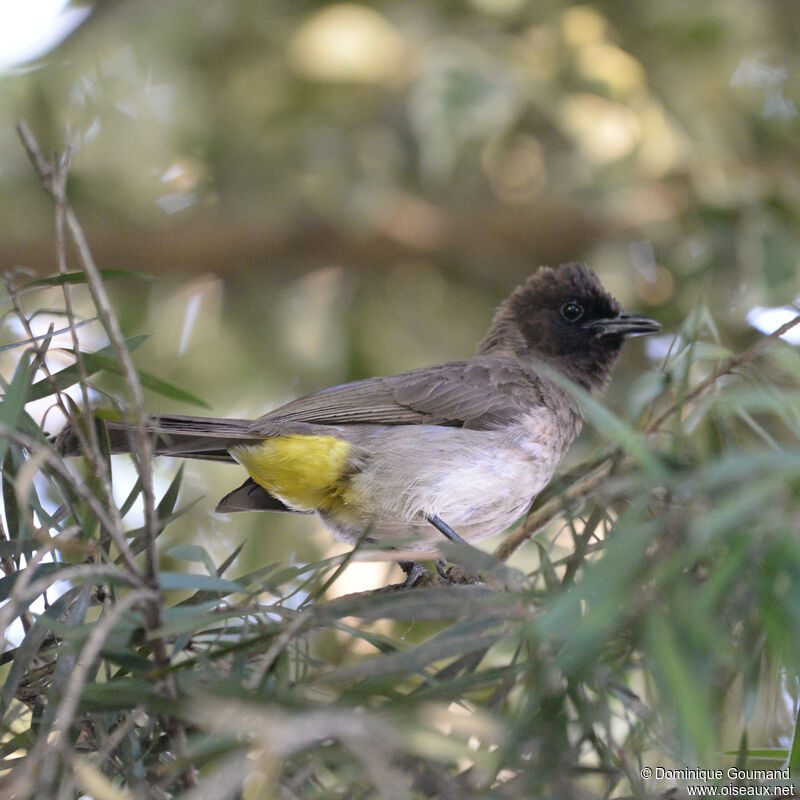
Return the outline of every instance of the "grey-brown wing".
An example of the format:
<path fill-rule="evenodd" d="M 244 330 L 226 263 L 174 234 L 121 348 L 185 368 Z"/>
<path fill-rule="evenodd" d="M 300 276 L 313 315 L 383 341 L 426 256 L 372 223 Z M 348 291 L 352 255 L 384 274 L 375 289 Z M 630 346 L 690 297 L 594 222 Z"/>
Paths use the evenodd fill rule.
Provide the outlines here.
<path fill-rule="evenodd" d="M 477 358 L 467 361 L 453 362 L 389 377 L 374 378 L 334 387 L 293 401 L 255 420 L 254 429 L 268 431 L 273 423 L 300 422 L 325 425 L 369 424 L 386 425 L 427 424 L 485 429 L 497 427 L 519 416 L 522 411 L 543 402 L 536 377 L 518 365 L 504 359 Z"/>

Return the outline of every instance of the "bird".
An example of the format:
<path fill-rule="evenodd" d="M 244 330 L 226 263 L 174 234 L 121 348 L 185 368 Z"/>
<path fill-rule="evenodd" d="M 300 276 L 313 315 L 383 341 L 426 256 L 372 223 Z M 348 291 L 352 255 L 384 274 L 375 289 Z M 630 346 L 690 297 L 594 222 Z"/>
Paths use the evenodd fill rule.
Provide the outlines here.
<path fill-rule="evenodd" d="M 502 302 L 474 356 L 386 377 L 373 377 L 328 388 L 294 400 L 253 420 L 164 415 L 148 418 L 155 454 L 238 463 L 248 474 L 246 481 L 219 500 L 218 512 L 272 511 L 316 514 L 336 538 L 352 544 L 365 540 L 387 548 L 400 547 L 423 554 L 437 549 L 445 538 L 471 544 L 504 531 L 519 519 L 552 477 L 582 425 L 581 406 L 555 373 L 593 393 L 603 392 L 626 338 L 657 332 L 662 326 L 652 318 L 625 312 L 588 266 L 576 261 L 553 268 L 542 266 Z M 110 419 L 106 423 L 111 453 L 131 452 L 134 426 Z M 81 447 L 72 422 L 56 438 L 63 455 L 78 455 Z M 410 579 L 417 562 L 401 562 Z"/>

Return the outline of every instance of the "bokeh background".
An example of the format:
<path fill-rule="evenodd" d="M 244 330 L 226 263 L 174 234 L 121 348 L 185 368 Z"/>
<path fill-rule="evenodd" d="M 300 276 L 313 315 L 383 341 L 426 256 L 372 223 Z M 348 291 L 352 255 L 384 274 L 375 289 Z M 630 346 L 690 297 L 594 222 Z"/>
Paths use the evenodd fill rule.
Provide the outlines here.
<path fill-rule="evenodd" d="M 17 140 L 14 123 L 24 118 L 46 150 L 72 149 L 70 194 L 101 268 L 136 270 L 154 280 L 116 282 L 112 293 L 126 333 L 151 333 L 136 355 L 139 366 L 202 397 L 216 415 L 255 416 L 292 397 L 336 383 L 471 355 L 500 300 L 539 265 L 583 259 L 625 306 L 660 318 L 667 334 L 629 346 L 608 397 L 614 409 L 632 404 L 669 348 L 670 334 L 695 307 L 709 307 L 720 344 L 736 350 L 778 324 L 780 308 L 796 297 L 800 200 L 798 119 L 800 15 L 791 0 L 597 2 L 581 6 L 555 0 L 410 0 L 363 3 L 232 0 L 100 0 L 94 3 L 8 0 L 0 8 L 0 268 L 56 272 L 52 210 Z M 242 540 L 241 571 L 278 560 L 308 561 L 337 550 L 312 519 L 279 515 L 214 516 L 215 500 L 242 479 L 235 469 L 191 464 L 181 499 L 205 497 L 168 534 L 203 543 L 219 560 Z M 365 588 L 388 578 L 385 564 L 349 568 L 338 590 Z M 199 411 L 151 394 L 152 411 Z M 597 435 L 589 430 L 569 458 L 585 456 Z M 82 331 L 89 349 L 105 344 L 89 325 Z M 176 470 L 168 461 L 160 466 L 164 486 Z"/>

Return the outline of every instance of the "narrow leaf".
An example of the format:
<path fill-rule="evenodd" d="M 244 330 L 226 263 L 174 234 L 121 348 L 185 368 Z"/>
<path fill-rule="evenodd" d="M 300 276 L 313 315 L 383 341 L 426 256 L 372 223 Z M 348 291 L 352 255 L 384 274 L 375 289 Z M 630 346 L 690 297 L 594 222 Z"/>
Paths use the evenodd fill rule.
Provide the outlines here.
<path fill-rule="evenodd" d="M 19 418 L 27 401 L 26 396 L 28 392 L 32 376 L 32 370 L 30 360 L 26 352 L 20 360 L 10 384 L 0 405 L 0 422 L 11 430 L 16 429 Z M 9 438 L 3 437 L 0 440 L 0 463 L 4 458 L 10 444 Z"/>
<path fill-rule="evenodd" d="M 44 287 L 59 286 L 67 284 L 73 285 L 87 283 L 88 279 L 83 271 L 75 271 L 34 280 L 20 288 L 24 291 L 32 287 Z M 100 271 L 101 278 L 105 281 L 124 279 L 129 279 L 149 281 L 153 280 L 153 276 L 139 272 L 121 269 L 105 269 Z"/>
<path fill-rule="evenodd" d="M 164 571 L 159 573 L 159 583 L 161 588 L 165 590 L 198 590 L 215 591 L 224 593 L 237 592 L 243 592 L 247 591 L 241 584 L 214 576 Z"/>
<path fill-rule="evenodd" d="M 73 364 L 33 384 L 28 394 L 28 401 L 44 398 L 58 391 L 62 391 L 76 383 L 80 380 L 81 374 L 78 364 Z M 113 347 L 109 345 L 91 354 L 87 353 L 82 354 L 84 358 L 87 377 L 92 375 L 101 370 L 106 368 L 105 363 L 114 353 Z M 149 335 L 139 335 L 125 340 L 128 349 L 131 353 L 147 339 Z M 119 372 L 119 366 L 112 360 L 117 372 Z M 87 358 L 97 359 L 90 364 Z"/>

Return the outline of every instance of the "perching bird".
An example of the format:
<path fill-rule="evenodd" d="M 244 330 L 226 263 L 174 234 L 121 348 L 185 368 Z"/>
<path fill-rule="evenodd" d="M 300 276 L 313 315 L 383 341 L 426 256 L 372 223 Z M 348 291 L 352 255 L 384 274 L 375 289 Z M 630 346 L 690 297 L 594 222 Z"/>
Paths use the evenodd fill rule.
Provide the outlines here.
<path fill-rule="evenodd" d="M 239 462 L 251 476 L 219 502 L 217 511 L 276 511 L 315 512 L 337 538 L 353 543 L 361 539 L 422 551 L 435 549 L 444 535 L 472 543 L 501 532 L 517 520 L 549 481 L 581 427 L 581 411 L 569 392 L 546 376 L 553 369 L 590 391 L 603 390 L 626 337 L 658 331 L 661 326 L 652 319 L 623 312 L 592 271 L 580 263 L 570 263 L 554 269 L 542 267 L 501 304 L 475 357 L 427 367 L 391 377 L 377 377 L 337 386 L 303 397 L 253 420 L 171 416 L 152 417 L 150 424 L 156 454 Z M 111 452 L 130 452 L 130 425 L 108 422 Z M 63 453 L 78 454 L 78 439 L 69 426 L 57 439 Z"/>

